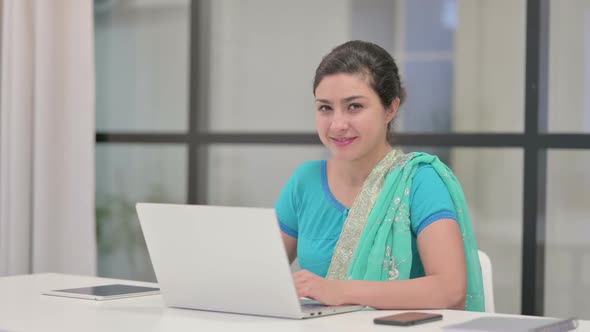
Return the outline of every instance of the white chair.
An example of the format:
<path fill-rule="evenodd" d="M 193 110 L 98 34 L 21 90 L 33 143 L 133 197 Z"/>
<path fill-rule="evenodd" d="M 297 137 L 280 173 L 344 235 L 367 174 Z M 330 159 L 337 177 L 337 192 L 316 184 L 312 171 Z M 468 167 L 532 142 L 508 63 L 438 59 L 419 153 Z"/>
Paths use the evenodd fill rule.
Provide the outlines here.
<path fill-rule="evenodd" d="M 489 313 L 494 313 L 495 309 L 493 289 L 492 266 L 491 261 L 489 257 L 484 251 L 478 250 L 480 264 L 482 273 L 483 281 L 484 292 L 485 302 L 485 311 Z"/>

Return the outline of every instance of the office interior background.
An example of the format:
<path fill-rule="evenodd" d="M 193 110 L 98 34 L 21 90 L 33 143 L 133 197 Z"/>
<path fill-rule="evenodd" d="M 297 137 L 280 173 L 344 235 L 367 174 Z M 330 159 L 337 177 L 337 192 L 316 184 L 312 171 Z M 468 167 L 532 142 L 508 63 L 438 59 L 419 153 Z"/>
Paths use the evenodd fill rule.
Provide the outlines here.
<path fill-rule="evenodd" d="M 458 0 L 367 0 L 279 1 L 270 0 L 156 1 L 95 1 L 95 23 L 97 84 L 97 215 L 100 275 L 136 279 L 155 280 L 132 204 L 141 201 L 272 207 L 285 181 L 303 160 L 328 158 L 329 154 L 315 138 L 312 82 L 314 71 L 322 56 L 333 47 L 351 38 L 376 42 L 394 55 L 406 84 L 408 99 L 394 125 L 400 147 L 407 151 L 423 150 L 437 154 L 454 169 L 465 189 L 480 246 L 492 258 L 497 311 L 503 312 L 590 317 L 590 224 L 588 218 L 590 145 L 590 137 L 590 1 Z M 542 243 L 537 242 L 537 233 L 546 235 Z"/>
<path fill-rule="evenodd" d="M 362 39 L 377 43 L 392 53 L 398 63 L 409 96 L 394 124 L 395 143 L 406 151 L 425 151 L 437 154 L 457 173 L 466 194 L 480 248 L 492 258 L 497 312 L 590 318 L 590 227 L 589 218 L 590 172 L 590 0 L 299 0 L 93 0 L 96 110 L 96 228 L 98 276 L 154 281 L 154 275 L 135 212 L 136 201 L 272 207 L 284 183 L 302 161 L 330 157 L 315 135 L 312 83 L 315 67 L 331 48 L 349 39 Z M 0 73 L 8 73 L 4 60 Z"/>

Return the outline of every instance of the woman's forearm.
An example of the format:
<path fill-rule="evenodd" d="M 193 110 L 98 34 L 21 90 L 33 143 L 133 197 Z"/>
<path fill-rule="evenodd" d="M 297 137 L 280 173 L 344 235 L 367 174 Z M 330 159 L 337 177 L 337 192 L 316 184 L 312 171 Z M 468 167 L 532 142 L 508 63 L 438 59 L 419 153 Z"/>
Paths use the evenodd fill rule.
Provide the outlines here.
<path fill-rule="evenodd" d="M 466 288 L 455 282 L 451 282 L 440 276 L 427 276 L 425 277 L 400 281 L 341 281 L 342 297 L 343 302 L 349 304 L 360 304 L 379 309 L 464 309 L 466 294 Z"/>

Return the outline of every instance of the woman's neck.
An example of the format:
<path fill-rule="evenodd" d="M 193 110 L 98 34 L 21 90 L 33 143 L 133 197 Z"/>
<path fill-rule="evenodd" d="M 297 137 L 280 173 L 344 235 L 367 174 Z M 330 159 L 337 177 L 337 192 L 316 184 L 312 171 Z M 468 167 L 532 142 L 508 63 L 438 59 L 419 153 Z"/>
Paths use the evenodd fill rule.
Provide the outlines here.
<path fill-rule="evenodd" d="M 331 159 L 330 171 L 333 171 L 337 178 L 347 186 L 356 187 L 360 187 L 378 162 L 382 160 L 393 148 L 388 144 L 376 152 L 371 154 L 357 160 L 347 161 L 343 160 Z"/>

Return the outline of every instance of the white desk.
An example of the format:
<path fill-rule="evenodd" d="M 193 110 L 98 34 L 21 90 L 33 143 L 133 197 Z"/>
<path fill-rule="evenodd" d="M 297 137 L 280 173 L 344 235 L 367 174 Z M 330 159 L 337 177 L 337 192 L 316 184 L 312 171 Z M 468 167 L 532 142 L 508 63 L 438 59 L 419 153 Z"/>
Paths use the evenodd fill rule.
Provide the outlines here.
<path fill-rule="evenodd" d="M 90 286 L 118 282 L 129 284 L 154 286 L 155 284 L 89 277 L 55 274 L 38 274 L 0 278 L 0 331 L 58 331 L 62 332 L 73 331 L 143 331 L 238 331 L 242 332 L 285 331 L 342 331 L 440 331 L 442 326 L 460 322 L 487 314 L 448 310 L 439 311 L 444 317 L 442 321 L 409 327 L 399 327 L 376 325 L 372 322 L 373 318 L 395 313 L 395 311 L 378 311 L 370 310 L 303 320 L 295 320 L 166 308 L 160 295 L 105 301 L 96 301 L 65 298 L 41 295 L 42 291 L 54 289 Z M 590 321 L 581 321 L 578 331 L 590 331 Z"/>

